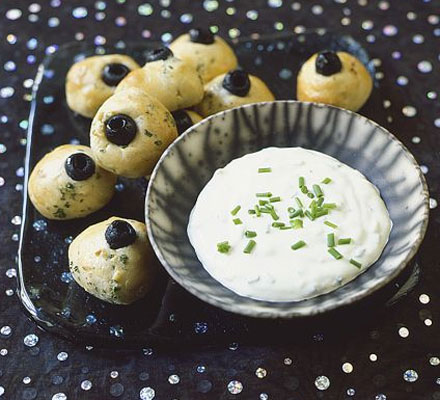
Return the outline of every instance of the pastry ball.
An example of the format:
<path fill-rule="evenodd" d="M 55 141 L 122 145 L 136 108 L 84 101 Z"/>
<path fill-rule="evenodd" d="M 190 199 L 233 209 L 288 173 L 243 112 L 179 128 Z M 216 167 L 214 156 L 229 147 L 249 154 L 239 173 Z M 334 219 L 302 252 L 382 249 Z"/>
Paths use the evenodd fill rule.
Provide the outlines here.
<path fill-rule="evenodd" d="M 249 74 L 242 70 L 237 69 L 216 77 L 212 81 L 205 85 L 205 95 L 201 103 L 194 108 L 203 117 L 228 109 L 246 104 L 268 101 L 272 101 L 275 99 L 273 94 L 263 81 L 257 77 Z"/>
<path fill-rule="evenodd" d="M 69 108 L 81 115 L 92 119 L 98 109 L 104 102 L 108 98 L 114 93 L 116 87 L 119 83 L 129 72 L 141 68 L 132 58 L 125 55 L 112 54 L 110 55 L 101 55 L 89 57 L 74 64 L 68 72 L 66 80 L 66 98 Z"/>
<path fill-rule="evenodd" d="M 172 111 L 193 106 L 202 100 L 204 91 L 202 78 L 193 65 L 183 61 L 173 56 L 172 52 L 167 47 L 161 47 L 149 52 L 146 57 L 150 59 L 141 69 L 133 71 L 124 78 L 118 86 L 116 91 L 125 90 L 129 88 L 137 88 L 142 90 L 159 100 L 168 110 Z"/>
<path fill-rule="evenodd" d="M 193 63 L 202 76 L 204 83 L 207 83 L 215 77 L 237 67 L 237 59 L 231 47 L 220 37 L 212 34 L 210 31 L 201 29 L 191 29 L 188 33 L 180 36 L 170 44 L 170 48 L 173 52 L 175 56 L 182 60 Z"/>
<path fill-rule="evenodd" d="M 178 132 L 179 135 L 186 131 L 188 129 L 193 125 L 203 119 L 200 115 L 193 111 L 189 110 L 177 110 L 172 113 L 173 117 L 175 120 Z"/>
<path fill-rule="evenodd" d="M 62 145 L 44 156 L 35 166 L 30 176 L 28 184 L 28 191 L 30 199 L 36 209 L 46 218 L 60 220 L 84 217 L 96 211 L 106 205 L 111 199 L 114 193 L 114 186 L 116 182 L 116 176 L 98 166 L 90 147 L 79 145 Z"/>
<path fill-rule="evenodd" d="M 373 84 L 372 78 L 363 64 L 355 57 L 345 52 L 323 51 L 312 56 L 305 62 L 300 71 L 297 78 L 297 96 L 298 100 L 330 104 L 350 110 L 355 111 L 359 110 L 367 100 L 372 90 Z"/>
<path fill-rule="evenodd" d="M 90 141 L 97 163 L 103 168 L 116 174 L 130 178 L 137 178 L 150 174 L 162 153 L 177 136 L 177 131 L 174 119 L 171 114 L 159 101 L 140 90 L 132 88 L 127 90 L 119 91 L 109 98 L 99 109 L 92 122 L 90 133 Z"/>
<path fill-rule="evenodd" d="M 89 293 L 98 298 L 109 303 L 127 305 L 143 297 L 152 288 L 156 271 L 156 262 L 146 234 L 146 225 L 135 220 L 112 217 L 107 220 L 90 226 L 82 232 L 73 240 L 68 249 L 69 267 L 76 282 Z"/>

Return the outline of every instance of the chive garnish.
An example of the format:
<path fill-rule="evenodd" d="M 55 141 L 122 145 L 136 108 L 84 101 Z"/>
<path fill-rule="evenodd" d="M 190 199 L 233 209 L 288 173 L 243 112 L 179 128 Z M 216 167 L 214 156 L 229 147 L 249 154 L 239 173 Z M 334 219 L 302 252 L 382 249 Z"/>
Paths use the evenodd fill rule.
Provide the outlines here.
<path fill-rule="evenodd" d="M 271 213 L 271 215 L 274 220 L 278 220 L 279 218 L 280 217 L 276 214 L 275 210 L 271 210 L 270 215 Z"/>
<path fill-rule="evenodd" d="M 278 195 L 277 197 L 271 197 L 269 201 L 272 203 L 281 201 L 281 199 Z"/>
<path fill-rule="evenodd" d="M 334 233 L 329 233 L 327 236 L 327 246 L 330 247 L 334 247 L 335 245 L 335 238 Z"/>
<path fill-rule="evenodd" d="M 264 192 L 260 193 L 256 193 L 256 197 L 272 197 L 272 193 L 268 192 Z"/>
<path fill-rule="evenodd" d="M 257 235 L 257 233 L 253 231 L 247 231 L 249 230 L 245 231 L 245 237 L 250 238 L 256 237 Z"/>
<path fill-rule="evenodd" d="M 300 219 L 297 219 L 290 221 L 293 228 L 294 229 L 299 229 L 303 228 L 303 221 Z"/>
<path fill-rule="evenodd" d="M 320 209 L 318 210 L 313 214 L 314 218 L 318 218 L 323 216 L 328 215 L 328 210 L 326 209 Z"/>
<path fill-rule="evenodd" d="M 249 209 L 248 211 L 248 215 L 249 214 L 253 215 L 256 214 L 256 211 L 252 209 Z"/>
<path fill-rule="evenodd" d="M 272 172 L 271 168 L 269 167 L 263 167 L 258 169 L 258 173 L 267 173 Z"/>
<path fill-rule="evenodd" d="M 272 225 L 272 227 L 280 228 L 286 225 L 284 224 L 286 223 L 280 222 L 273 222 Z"/>
<path fill-rule="evenodd" d="M 304 177 L 300 176 L 302 177 L 299 177 L 299 186 L 300 188 L 304 186 L 305 186 L 305 181 Z"/>
<path fill-rule="evenodd" d="M 323 182 L 321 183 L 325 184 L 329 184 L 332 180 L 328 177 L 327 177 L 321 181 Z"/>
<path fill-rule="evenodd" d="M 293 213 L 289 215 L 289 218 L 303 217 L 304 215 L 304 214 L 303 210 L 299 209 L 297 210 Z"/>
<path fill-rule="evenodd" d="M 332 223 L 333 222 L 328 221 L 324 221 L 324 225 L 325 224 L 330 227 L 336 229 L 338 226 L 337 225 Z"/>
<path fill-rule="evenodd" d="M 284 226 L 280 227 L 280 230 L 286 230 L 293 229 L 292 226 Z"/>
<path fill-rule="evenodd" d="M 239 218 L 235 218 L 234 220 L 233 218 L 233 223 L 236 225 L 242 224 L 242 220 Z"/>
<path fill-rule="evenodd" d="M 234 216 L 238 213 L 241 208 L 241 207 L 242 206 L 238 205 L 229 213 L 232 213 L 230 214 Z"/>
<path fill-rule="evenodd" d="M 271 211 L 273 210 L 265 208 L 261 208 L 260 211 L 262 213 L 271 214 Z"/>
<path fill-rule="evenodd" d="M 292 207 L 288 207 L 287 210 L 289 213 L 294 213 L 295 211 L 296 210 Z"/>
<path fill-rule="evenodd" d="M 257 242 L 252 239 L 251 239 L 246 246 L 243 251 L 246 254 L 250 254 L 254 247 L 255 247 L 256 243 Z"/>
<path fill-rule="evenodd" d="M 343 255 L 337 251 L 334 247 L 332 247 L 328 249 L 328 251 L 334 258 L 338 260 L 343 258 Z"/>
<path fill-rule="evenodd" d="M 231 247 L 228 241 L 223 241 L 225 242 L 221 242 L 217 243 L 217 248 L 218 252 L 226 254 L 227 253 L 228 253 Z"/>
<path fill-rule="evenodd" d="M 309 198 L 314 198 L 314 194 L 310 192 L 308 192 L 307 195 Z"/>
<path fill-rule="evenodd" d="M 337 208 L 337 205 L 334 203 L 325 203 L 321 206 L 324 208 L 329 209 L 333 209 Z"/>
<path fill-rule="evenodd" d="M 255 209 L 256 216 L 259 217 L 261 216 L 261 211 L 258 205 L 255 205 L 254 209 Z"/>
<path fill-rule="evenodd" d="M 259 205 L 262 206 L 268 204 L 268 201 L 266 200 L 259 200 Z"/>
<path fill-rule="evenodd" d="M 303 241 L 301 240 L 297 242 L 291 246 L 292 251 L 293 250 L 297 250 L 305 246 L 307 244 Z"/>
<path fill-rule="evenodd" d="M 299 207 L 302 208 L 304 207 L 302 202 L 301 201 L 297 196 L 295 199 Z"/>
<path fill-rule="evenodd" d="M 349 262 L 356 267 L 360 269 L 362 266 L 362 264 L 357 261 L 353 259 L 349 259 L 351 260 Z"/>
<path fill-rule="evenodd" d="M 350 238 L 342 238 L 338 240 L 338 245 L 346 245 L 351 243 L 352 239 Z"/>
<path fill-rule="evenodd" d="M 319 185 L 315 184 L 313 186 L 313 190 L 316 196 L 318 197 L 322 197 L 323 195 L 323 193 Z"/>
<path fill-rule="evenodd" d="M 307 192 L 308 194 L 308 189 L 305 185 L 300 187 L 302 193 L 306 194 Z"/>
<path fill-rule="evenodd" d="M 314 216 L 310 213 L 311 212 L 307 210 L 303 213 L 312 221 L 314 220 Z"/>
<path fill-rule="evenodd" d="M 320 197 L 317 202 L 318 207 L 321 207 L 324 201 L 324 197 Z"/>

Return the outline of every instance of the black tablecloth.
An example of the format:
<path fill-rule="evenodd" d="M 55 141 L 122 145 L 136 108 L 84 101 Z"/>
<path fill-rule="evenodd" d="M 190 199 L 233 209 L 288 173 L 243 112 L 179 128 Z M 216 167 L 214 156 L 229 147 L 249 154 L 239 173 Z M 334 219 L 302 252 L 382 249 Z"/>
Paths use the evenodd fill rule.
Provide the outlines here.
<path fill-rule="evenodd" d="M 22 0 L 3 0 L 0 4 L 0 370 L 0 397 L 8 399 L 182 399 L 225 398 L 309 400 L 314 398 L 331 399 L 440 399 L 440 299 L 438 287 L 440 262 L 436 261 L 435 253 L 439 238 L 440 220 L 436 200 L 440 193 L 439 144 L 440 132 L 440 104 L 438 100 L 440 77 L 440 46 L 439 1 L 387 1 L 349 0 L 325 1 L 259 0 L 199 1 L 167 0 L 144 2 L 132 0 L 83 1 L 43 0 L 34 3 Z M 411 293 L 393 307 L 377 310 L 377 316 L 362 333 L 343 332 L 343 340 L 329 339 L 317 332 L 304 342 L 286 345 L 246 346 L 234 343 L 228 346 L 201 348 L 143 349 L 128 352 L 81 348 L 41 331 L 25 317 L 15 294 L 16 256 L 21 218 L 23 163 L 31 87 L 39 62 L 61 44 L 76 40 L 99 44 L 131 40 L 170 40 L 191 26 L 216 25 L 222 36 L 232 38 L 258 33 L 289 31 L 301 32 L 305 28 L 323 27 L 351 35 L 363 44 L 383 72 L 377 78 L 400 95 L 403 106 L 384 101 L 384 107 L 389 110 L 389 129 L 393 130 L 392 116 L 403 113 L 408 119 L 408 125 L 395 134 L 403 140 L 422 166 L 431 191 L 431 218 L 429 230 L 418 259 L 421 269 L 420 282 Z"/>

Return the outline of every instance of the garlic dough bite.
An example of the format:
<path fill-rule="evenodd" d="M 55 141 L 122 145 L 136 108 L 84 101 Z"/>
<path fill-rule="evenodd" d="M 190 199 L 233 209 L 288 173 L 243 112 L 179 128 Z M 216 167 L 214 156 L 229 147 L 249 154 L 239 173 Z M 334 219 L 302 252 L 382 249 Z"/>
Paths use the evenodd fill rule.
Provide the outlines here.
<path fill-rule="evenodd" d="M 177 131 L 174 119 L 171 114 L 159 101 L 140 90 L 134 88 L 116 92 L 100 108 L 92 121 L 90 133 L 90 142 L 96 161 L 101 167 L 119 175 L 131 178 L 137 178 L 150 174 L 162 153 L 177 136 Z"/>
<path fill-rule="evenodd" d="M 192 63 L 201 75 L 204 83 L 208 82 L 215 77 L 237 67 L 237 59 L 231 47 L 220 37 L 213 34 L 208 30 L 198 28 L 192 29 L 186 34 L 180 36 L 170 44 L 170 48 L 173 52 L 175 56 L 182 60 Z"/>
<path fill-rule="evenodd" d="M 363 64 L 355 57 L 345 52 L 322 51 L 322 52 L 315 54 L 306 61 L 299 72 L 297 79 L 297 96 L 298 100 L 316 102 L 330 104 L 350 110 L 355 111 L 359 110 L 367 100 L 371 93 L 373 85 L 372 79 L 369 73 Z"/>
<path fill-rule="evenodd" d="M 73 240 L 68 249 L 69 267 L 76 282 L 87 292 L 104 301 L 115 304 L 129 304 L 143 297 L 152 288 L 157 267 L 151 247 L 147 237 L 145 224 L 135 220 L 112 217 L 107 220 L 90 226 L 82 232 Z"/>
<path fill-rule="evenodd" d="M 96 165 L 94 155 L 89 147 L 80 145 L 62 145 L 44 156 L 35 166 L 30 176 L 28 184 L 28 191 L 30 199 L 36 209 L 44 216 L 49 219 L 61 220 L 84 217 L 100 209 L 110 201 L 114 193 L 114 186 L 116 182 L 116 176 Z"/>
<path fill-rule="evenodd" d="M 69 70 L 66 79 L 66 98 L 69 108 L 81 115 L 92 119 L 98 109 L 104 102 L 108 98 L 114 93 L 116 87 L 119 83 L 129 72 L 141 68 L 132 58 L 125 55 L 115 54 L 109 55 L 101 55 L 89 57 L 74 64 Z"/>
<path fill-rule="evenodd" d="M 203 119 L 200 115 L 193 111 L 189 110 L 177 110 L 172 113 L 174 120 L 175 120 L 178 132 L 179 135 L 186 131 L 188 129 L 193 125 Z"/>
<path fill-rule="evenodd" d="M 228 109 L 246 104 L 267 101 L 272 101 L 275 99 L 273 94 L 263 81 L 257 77 L 249 74 L 242 70 L 237 69 L 216 77 L 212 81 L 205 85 L 205 95 L 201 103 L 196 106 L 195 110 L 204 117 Z"/>
<path fill-rule="evenodd" d="M 204 91 L 202 78 L 193 65 L 174 57 L 172 52 L 166 47 L 160 47 L 147 53 L 147 63 L 141 68 L 130 73 L 121 81 L 116 90 L 117 92 L 131 88 L 137 88 L 144 91 L 158 100 L 170 111 L 190 107 L 198 103 L 202 100 Z"/>

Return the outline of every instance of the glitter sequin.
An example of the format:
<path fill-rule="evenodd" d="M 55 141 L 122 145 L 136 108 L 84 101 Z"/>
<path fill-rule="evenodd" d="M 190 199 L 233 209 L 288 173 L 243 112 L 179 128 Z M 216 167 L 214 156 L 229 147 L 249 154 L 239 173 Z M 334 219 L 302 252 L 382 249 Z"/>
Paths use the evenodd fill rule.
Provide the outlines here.
<path fill-rule="evenodd" d="M 407 382 L 412 383 L 417 381 L 418 379 L 418 374 L 415 370 L 411 369 L 409 369 L 405 371 L 403 375 L 403 379 Z"/>
<path fill-rule="evenodd" d="M 57 359 L 58 361 L 62 362 L 67 360 L 68 358 L 68 353 L 63 351 L 59 353 L 58 352 Z"/>
<path fill-rule="evenodd" d="M 23 341 L 26 346 L 29 347 L 33 347 L 37 345 L 39 341 L 39 337 L 37 335 L 33 334 L 27 334 L 29 335 L 25 336 Z"/>
<path fill-rule="evenodd" d="M 145 387 L 140 390 L 140 399 L 143 400 L 151 400 L 155 398 L 155 391 L 153 388 L 149 387 Z"/>
<path fill-rule="evenodd" d="M 139 5 L 137 10 L 140 16 L 150 16 L 153 12 L 153 8 L 150 3 L 146 3 Z"/>
<path fill-rule="evenodd" d="M 93 385 L 91 381 L 89 380 L 85 380 L 81 382 L 81 389 L 85 391 L 87 391 L 91 389 Z"/>
<path fill-rule="evenodd" d="M 256 369 L 255 374 L 258 378 L 262 379 L 266 377 L 267 375 L 267 370 L 261 367 L 260 367 Z"/>
<path fill-rule="evenodd" d="M 422 60 L 424 61 L 420 61 L 417 65 L 418 70 L 422 73 L 428 73 L 432 71 L 433 67 L 431 62 L 426 60 Z"/>
<path fill-rule="evenodd" d="M 178 384 L 180 381 L 180 377 L 178 375 L 174 374 L 173 374 L 168 377 L 168 382 L 173 385 Z"/>
<path fill-rule="evenodd" d="M 402 113 L 407 117 L 414 117 L 417 113 L 417 111 L 415 107 L 411 106 L 407 105 L 409 106 L 404 106 L 402 109 Z"/>
<path fill-rule="evenodd" d="M 72 10 L 72 16 L 77 19 L 81 19 L 87 17 L 88 13 L 87 8 L 80 6 L 82 7 L 77 7 Z"/>
<path fill-rule="evenodd" d="M 330 381 L 328 377 L 323 375 L 316 377 L 315 382 L 314 382 L 317 389 L 323 391 L 328 389 L 330 385 Z"/>
<path fill-rule="evenodd" d="M 240 394 L 241 393 L 243 389 L 243 385 L 240 381 L 236 380 L 233 380 L 228 383 L 227 388 L 230 393 L 234 395 Z"/>
<path fill-rule="evenodd" d="M 354 369 L 352 364 L 348 362 L 346 362 L 342 364 L 342 371 L 348 374 L 354 371 L 352 370 Z"/>
<path fill-rule="evenodd" d="M 19 9 L 10 9 L 5 13 L 6 18 L 13 21 L 19 19 L 22 15 L 22 11 Z"/>
<path fill-rule="evenodd" d="M 410 333 L 408 329 L 409 328 L 404 327 L 400 327 L 398 331 L 399 336 L 403 338 L 407 338 L 408 337 Z"/>

